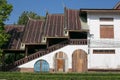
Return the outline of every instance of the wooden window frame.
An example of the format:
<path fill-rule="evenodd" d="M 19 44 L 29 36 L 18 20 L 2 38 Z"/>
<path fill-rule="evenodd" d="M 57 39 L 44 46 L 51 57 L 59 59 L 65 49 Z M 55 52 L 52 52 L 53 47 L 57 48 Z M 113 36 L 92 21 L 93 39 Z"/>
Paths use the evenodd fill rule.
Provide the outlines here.
<path fill-rule="evenodd" d="M 110 50 L 106 49 L 107 50 L 93 50 L 93 54 L 115 54 L 115 50 L 114 49 Z"/>

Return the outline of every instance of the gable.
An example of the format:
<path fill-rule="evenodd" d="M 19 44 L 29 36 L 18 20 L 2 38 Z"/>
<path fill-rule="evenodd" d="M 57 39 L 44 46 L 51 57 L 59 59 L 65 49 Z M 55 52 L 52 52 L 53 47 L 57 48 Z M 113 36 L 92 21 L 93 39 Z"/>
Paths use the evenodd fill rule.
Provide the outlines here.
<path fill-rule="evenodd" d="M 3 28 L 5 28 L 5 32 L 9 34 L 10 34 L 10 38 L 7 44 L 3 46 L 5 50 L 6 49 L 13 50 L 18 50 L 20 47 L 21 39 L 24 27 L 23 25 L 7 25 Z"/>

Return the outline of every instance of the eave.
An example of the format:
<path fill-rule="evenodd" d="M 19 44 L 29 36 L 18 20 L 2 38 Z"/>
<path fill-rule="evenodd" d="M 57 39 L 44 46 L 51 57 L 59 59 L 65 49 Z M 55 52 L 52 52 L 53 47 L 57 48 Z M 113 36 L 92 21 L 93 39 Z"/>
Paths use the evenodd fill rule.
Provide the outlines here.
<path fill-rule="evenodd" d="M 89 32 L 89 30 L 87 29 L 83 29 L 81 30 L 68 30 L 66 31 L 73 32 Z"/>
<path fill-rule="evenodd" d="M 114 9 L 80 9 L 80 12 L 108 12 L 106 13 L 113 12 L 120 12 L 120 10 Z"/>
<path fill-rule="evenodd" d="M 65 36 L 63 37 L 54 37 L 46 36 L 46 38 L 61 38 L 59 39 L 65 38 L 69 38 Z"/>

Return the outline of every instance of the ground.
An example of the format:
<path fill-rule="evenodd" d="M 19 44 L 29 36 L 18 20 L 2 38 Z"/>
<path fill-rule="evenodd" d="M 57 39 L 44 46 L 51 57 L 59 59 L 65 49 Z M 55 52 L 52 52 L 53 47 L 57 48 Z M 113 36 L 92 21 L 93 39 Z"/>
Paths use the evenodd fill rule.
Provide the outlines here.
<path fill-rule="evenodd" d="M 120 73 L 118 72 L 119 73 L 114 72 L 116 73 L 111 72 L 113 73 L 104 72 L 106 73 L 101 72 L 103 73 L 27 73 L 13 72 L 0 72 L 0 80 L 120 80 Z"/>

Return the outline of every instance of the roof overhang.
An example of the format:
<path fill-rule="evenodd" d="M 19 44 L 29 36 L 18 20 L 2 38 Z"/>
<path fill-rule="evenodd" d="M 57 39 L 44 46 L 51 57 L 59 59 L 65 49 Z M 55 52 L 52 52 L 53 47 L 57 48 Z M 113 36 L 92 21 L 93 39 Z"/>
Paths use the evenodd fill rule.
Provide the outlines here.
<path fill-rule="evenodd" d="M 114 9 L 80 9 L 80 12 L 100 12 L 107 13 L 120 12 L 120 10 Z"/>
<path fill-rule="evenodd" d="M 69 38 L 64 36 L 62 37 L 48 37 L 48 36 L 45 38 L 50 39 L 48 38 L 59 39 L 64 39 Z"/>
<path fill-rule="evenodd" d="M 89 29 L 83 29 L 81 30 L 67 30 L 70 32 L 89 32 Z"/>

